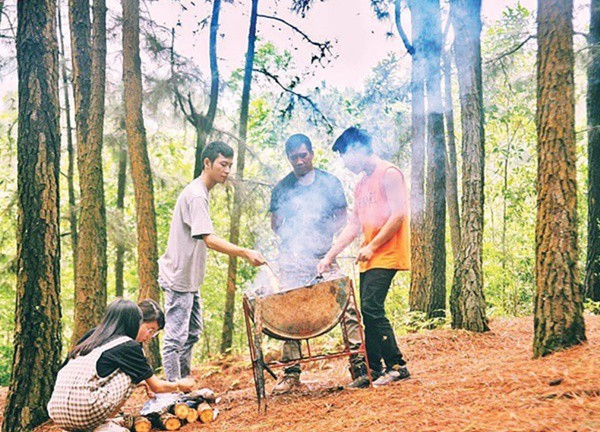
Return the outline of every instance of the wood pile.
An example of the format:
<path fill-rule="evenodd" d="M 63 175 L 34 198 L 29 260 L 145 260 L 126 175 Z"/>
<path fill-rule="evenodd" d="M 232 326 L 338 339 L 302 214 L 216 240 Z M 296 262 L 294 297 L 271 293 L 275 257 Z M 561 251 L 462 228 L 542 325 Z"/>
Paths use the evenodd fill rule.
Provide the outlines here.
<path fill-rule="evenodd" d="M 140 411 L 140 416 L 136 417 L 132 429 L 135 432 L 149 432 L 154 428 L 161 430 L 176 431 L 186 424 L 195 422 L 210 423 L 214 421 L 218 415 L 218 411 L 214 406 L 218 401 L 213 391 L 209 389 L 205 388 L 186 394 L 174 394 L 160 395 L 148 401 Z"/>

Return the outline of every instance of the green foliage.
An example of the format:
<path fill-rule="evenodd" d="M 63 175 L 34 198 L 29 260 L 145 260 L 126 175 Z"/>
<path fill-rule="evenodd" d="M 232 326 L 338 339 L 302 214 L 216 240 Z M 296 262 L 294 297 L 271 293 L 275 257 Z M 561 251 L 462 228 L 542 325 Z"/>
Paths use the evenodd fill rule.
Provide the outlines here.
<path fill-rule="evenodd" d="M 427 314 L 424 312 L 416 311 L 412 311 L 406 313 L 404 322 L 401 328 L 405 330 L 406 332 L 411 333 L 417 332 L 421 330 L 425 330 L 432 329 L 444 326 L 447 322 L 447 318 L 441 317 L 427 318 Z"/>
<path fill-rule="evenodd" d="M 0 345 L 0 386 L 4 387 L 8 386 L 12 369 L 13 355 L 13 349 L 12 345 Z"/>
<path fill-rule="evenodd" d="M 600 302 L 591 300 L 592 299 L 587 299 L 584 304 L 584 309 L 595 315 L 600 315 Z"/>
<path fill-rule="evenodd" d="M 485 292 L 490 315 L 499 314 L 522 315 L 531 313 L 534 285 L 536 194 L 535 185 L 536 179 L 535 76 L 535 47 L 529 41 L 519 49 L 507 55 L 528 37 L 529 32 L 534 30 L 534 18 L 530 11 L 519 5 L 505 10 L 501 19 L 483 33 L 484 73 L 484 98 L 486 119 L 485 223 L 484 240 L 484 270 Z"/>
<path fill-rule="evenodd" d="M 10 375 L 12 360 L 12 346 L 14 327 L 14 316 L 16 289 L 16 243 L 18 206 L 17 189 L 17 150 L 16 146 L 17 126 L 16 102 L 13 95 L 7 95 L 3 102 L 7 109 L 0 113 L 0 232 L 0 302 L 1 306 L 0 311 L 0 385 L 5 385 Z"/>

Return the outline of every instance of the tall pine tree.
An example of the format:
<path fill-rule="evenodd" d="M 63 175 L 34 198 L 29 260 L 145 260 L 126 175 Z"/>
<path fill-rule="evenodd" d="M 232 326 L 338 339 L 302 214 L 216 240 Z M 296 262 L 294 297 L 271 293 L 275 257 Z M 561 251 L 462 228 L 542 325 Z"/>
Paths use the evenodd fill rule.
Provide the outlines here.
<path fill-rule="evenodd" d="M 572 0 L 540 0 L 538 8 L 537 105 L 538 173 L 537 178 L 538 208 L 536 226 L 536 289 L 533 350 L 536 357 L 547 355 L 557 350 L 577 344 L 585 340 L 582 298 L 578 269 L 576 149 L 575 134 L 574 58 L 573 45 Z"/>
<path fill-rule="evenodd" d="M 29 432 L 47 419 L 46 405 L 50 398 L 59 366 L 61 352 L 60 269 L 59 196 L 60 138 L 59 116 L 58 55 L 55 0 L 30 0 L 17 2 L 18 24 L 17 35 L 18 93 L 18 222 L 17 245 L 17 283 L 13 367 L 2 427 L 2 432 Z"/>
<path fill-rule="evenodd" d="M 486 317 L 482 267 L 484 211 L 484 123 L 480 35 L 481 31 L 481 0 L 451 0 L 451 9 L 452 23 L 455 35 L 454 47 L 460 95 L 462 135 L 462 159 L 461 242 L 458 256 L 455 260 L 455 272 L 450 301 L 453 328 L 460 328 L 480 332 L 489 330 Z"/>

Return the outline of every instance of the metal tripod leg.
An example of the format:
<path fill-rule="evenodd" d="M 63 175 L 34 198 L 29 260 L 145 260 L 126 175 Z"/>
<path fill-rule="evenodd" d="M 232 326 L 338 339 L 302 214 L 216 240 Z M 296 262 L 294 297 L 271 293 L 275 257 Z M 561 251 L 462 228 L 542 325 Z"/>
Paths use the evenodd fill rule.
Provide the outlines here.
<path fill-rule="evenodd" d="M 243 305 L 250 351 L 251 359 L 259 412 L 265 414 L 267 410 L 267 404 L 264 373 L 266 368 L 272 376 L 274 375 L 272 371 L 266 367 L 263 356 L 262 349 L 262 330 L 261 303 L 258 297 L 255 302 L 254 319 L 254 324 L 250 319 L 250 308 L 248 299 L 244 297 L 244 303 Z"/>

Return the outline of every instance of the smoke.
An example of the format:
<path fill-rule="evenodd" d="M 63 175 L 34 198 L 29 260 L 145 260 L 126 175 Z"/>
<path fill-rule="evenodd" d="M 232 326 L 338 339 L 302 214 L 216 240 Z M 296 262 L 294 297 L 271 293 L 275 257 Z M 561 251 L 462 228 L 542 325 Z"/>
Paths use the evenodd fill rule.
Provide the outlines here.
<path fill-rule="evenodd" d="M 254 280 L 248 287 L 246 292 L 248 296 L 268 295 L 314 284 L 318 276 L 317 265 L 332 246 L 335 235 L 341 230 L 346 220 L 346 195 L 340 180 L 331 174 L 317 170 L 312 183 L 303 186 L 293 174 L 286 176 L 273 191 L 273 205 L 271 209 L 276 216 L 276 232 L 271 231 L 266 238 L 261 238 L 259 250 L 268 257 L 269 265 L 261 269 Z M 347 175 L 340 162 L 336 161 L 335 170 Z M 330 278 L 340 275 L 337 271 L 326 276 Z M 267 251 L 266 245 L 271 245 Z"/>
<path fill-rule="evenodd" d="M 275 188 L 274 199 L 276 203 L 274 209 L 278 219 L 277 233 L 271 230 L 265 231 L 257 243 L 257 248 L 267 257 L 269 265 L 260 269 L 254 280 L 247 285 L 246 294 L 251 298 L 285 292 L 293 289 L 312 285 L 317 282 L 317 264 L 331 248 L 334 240 L 345 224 L 348 213 L 352 211 L 353 204 L 353 190 L 360 177 L 354 174 L 344 166 L 342 158 L 337 155 L 331 160 L 327 160 L 323 157 L 319 158 L 327 168 L 327 174 L 317 171 L 314 183 L 308 186 L 299 185 L 294 177 L 281 180 L 279 186 Z M 355 253 L 351 247 L 337 259 L 348 273 L 355 273 Z M 345 273 L 337 265 L 330 274 L 323 275 L 326 280 L 342 277 Z M 373 144 L 377 154 L 382 154 L 380 143 L 385 140 L 374 137 Z M 288 185 L 283 189 L 281 183 Z M 348 205 L 344 213 L 344 204 Z"/>

